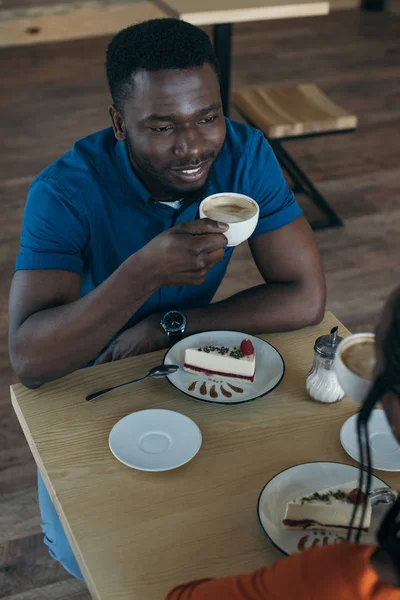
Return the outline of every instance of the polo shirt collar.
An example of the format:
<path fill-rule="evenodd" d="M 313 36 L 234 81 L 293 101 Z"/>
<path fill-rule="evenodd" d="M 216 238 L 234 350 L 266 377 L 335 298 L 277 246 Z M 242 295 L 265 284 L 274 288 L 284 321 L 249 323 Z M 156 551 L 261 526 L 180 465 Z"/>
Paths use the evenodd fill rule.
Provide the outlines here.
<path fill-rule="evenodd" d="M 152 204 L 154 201 L 150 193 L 141 181 L 137 176 L 131 164 L 125 143 L 117 140 L 116 145 L 116 153 L 117 167 L 127 182 L 134 190 L 138 197 L 148 205 Z"/>

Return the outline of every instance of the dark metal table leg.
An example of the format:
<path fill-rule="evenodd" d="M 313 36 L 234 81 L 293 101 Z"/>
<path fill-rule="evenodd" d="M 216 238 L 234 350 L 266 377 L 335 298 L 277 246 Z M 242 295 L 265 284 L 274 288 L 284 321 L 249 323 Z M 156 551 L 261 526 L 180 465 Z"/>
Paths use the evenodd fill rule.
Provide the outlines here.
<path fill-rule="evenodd" d="M 290 178 L 291 182 L 290 186 L 294 193 L 305 194 L 328 219 L 310 222 L 311 227 L 315 230 L 326 229 L 332 227 L 342 227 L 344 224 L 340 217 L 329 203 L 319 192 L 283 146 L 282 141 L 288 141 L 295 138 L 283 138 L 280 140 L 267 138 L 282 168 L 286 171 Z M 257 127 L 246 114 L 239 110 L 250 126 L 257 128 Z M 318 133 L 300 137 L 313 137 L 321 135 L 327 135 L 327 133 Z M 336 135 L 342 132 L 338 131 L 332 131 L 330 135 Z"/>
<path fill-rule="evenodd" d="M 231 59 L 232 24 L 218 24 L 214 25 L 213 32 L 215 53 L 220 67 L 220 80 L 222 104 L 225 116 L 229 116 L 230 87 Z"/>
<path fill-rule="evenodd" d="M 362 10 L 371 11 L 382 11 L 385 9 L 386 1 L 384 0 L 362 0 L 361 5 Z"/>
<path fill-rule="evenodd" d="M 318 208 L 327 218 L 327 220 L 310 223 L 314 230 L 343 226 L 343 222 L 333 208 L 314 186 L 310 180 L 300 168 L 278 140 L 269 140 L 272 148 L 277 158 L 281 165 L 289 174 L 294 184 L 294 190 L 305 193 Z"/>

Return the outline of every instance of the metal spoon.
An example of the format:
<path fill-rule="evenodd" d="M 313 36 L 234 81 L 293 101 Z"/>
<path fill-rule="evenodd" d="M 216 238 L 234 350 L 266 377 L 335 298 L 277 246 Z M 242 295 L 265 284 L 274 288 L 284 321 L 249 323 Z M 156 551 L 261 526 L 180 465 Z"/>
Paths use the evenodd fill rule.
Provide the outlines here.
<path fill-rule="evenodd" d="M 91 394 L 86 397 L 86 401 L 91 401 L 113 390 L 117 389 L 121 387 L 135 383 L 150 377 L 158 379 L 159 378 L 163 378 L 176 372 L 179 368 L 179 366 L 170 364 L 172 365 L 160 365 L 152 368 L 145 376 L 114 386 L 110 387 Z"/>
<path fill-rule="evenodd" d="M 390 504 L 394 503 L 398 495 L 398 492 L 390 488 L 378 488 L 369 492 L 369 496 L 372 505 L 383 504 Z"/>

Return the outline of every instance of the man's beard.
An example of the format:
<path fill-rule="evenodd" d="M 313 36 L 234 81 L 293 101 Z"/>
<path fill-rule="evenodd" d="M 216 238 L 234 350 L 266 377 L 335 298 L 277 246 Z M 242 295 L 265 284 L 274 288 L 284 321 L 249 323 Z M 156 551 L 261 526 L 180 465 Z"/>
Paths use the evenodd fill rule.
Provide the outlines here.
<path fill-rule="evenodd" d="M 183 200 L 183 206 L 187 206 L 194 203 L 200 203 L 208 195 L 208 191 L 213 172 L 215 162 L 219 154 L 215 157 L 207 175 L 205 183 L 199 188 L 191 190 L 180 190 L 166 182 L 161 173 L 153 168 L 149 160 L 145 159 L 138 163 L 141 173 L 156 184 L 163 199 L 162 202 L 173 202 L 179 200 Z M 141 177 L 134 167 L 134 164 L 132 148 L 127 135 L 125 142 L 128 155 L 132 167 L 139 178 Z"/>

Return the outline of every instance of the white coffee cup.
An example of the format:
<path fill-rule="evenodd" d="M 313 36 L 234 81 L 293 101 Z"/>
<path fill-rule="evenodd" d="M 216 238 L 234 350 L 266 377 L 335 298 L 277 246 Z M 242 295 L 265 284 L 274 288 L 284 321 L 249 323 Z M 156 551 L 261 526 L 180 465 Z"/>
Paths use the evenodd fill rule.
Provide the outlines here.
<path fill-rule="evenodd" d="M 371 341 L 375 342 L 375 334 L 371 333 L 357 333 L 344 338 L 337 348 L 335 359 L 335 369 L 339 383 L 346 395 L 350 397 L 354 402 L 360 405 L 363 403 L 372 385 L 372 379 L 362 377 L 349 368 L 343 358 L 344 353 L 354 344 L 359 344 L 366 341 Z"/>
<path fill-rule="evenodd" d="M 199 212 L 200 218 L 208 218 L 229 224 L 229 229 L 224 234 L 228 240 L 228 246 L 236 246 L 248 239 L 254 231 L 258 222 L 259 216 L 259 205 L 251 198 L 242 194 L 227 192 L 210 195 L 202 201 L 199 208 Z"/>

